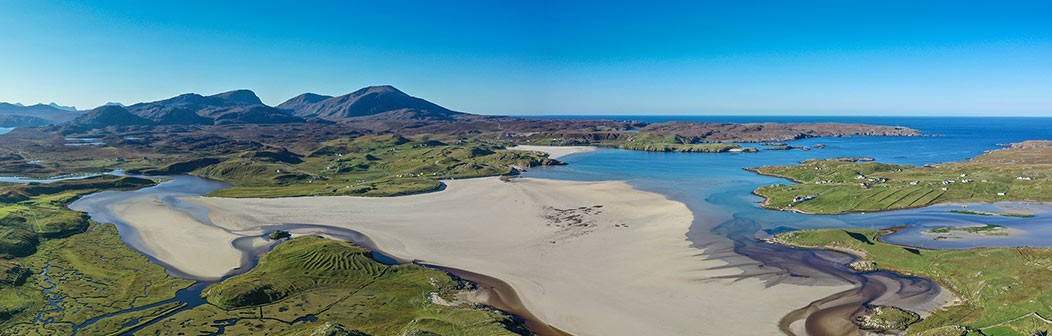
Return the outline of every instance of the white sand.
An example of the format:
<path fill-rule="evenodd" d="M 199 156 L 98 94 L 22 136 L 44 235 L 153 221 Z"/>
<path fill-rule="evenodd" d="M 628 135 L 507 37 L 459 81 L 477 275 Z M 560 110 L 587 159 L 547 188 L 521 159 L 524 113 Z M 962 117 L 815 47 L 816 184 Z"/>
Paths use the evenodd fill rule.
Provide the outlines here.
<path fill-rule="evenodd" d="M 322 225 L 353 229 L 370 237 L 381 250 L 395 257 L 457 268 L 501 279 L 513 287 L 528 310 L 543 321 L 575 335 L 778 335 L 777 322 L 788 312 L 848 287 L 814 287 L 783 284 L 767 288 L 756 278 L 733 282 L 712 278 L 740 273 L 735 268 L 711 270 L 726 263 L 698 256 L 703 252 L 690 247 L 685 235 L 694 217 L 684 204 L 666 199 L 662 195 L 636 190 L 622 182 L 582 182 L 524 178 L 505 183 L 493 178 L 448 181 L 446 191 L 390 198 L 316 197 L 273 199 L 234 199 L 191 197 L 184 200 L 210 208 L 210 220 L 227 231 L 200 223 L 186 213 L 167 209 L 157 198 L 144 197 L 113 208 L 116 215 L 139 231 L 147 248 L 139 249 L 187 274 L 215 278 L 238 266 L 241 254 L 230 245 L 235 237 L 260 235 L 267 227 L 289 223 Z M 554 158 L 591 147 L 533 147 L 528 150 L 551 150 Z M 293 234 L 317 233 L 308 230 L 292 230 Z"/>
<path fill-rule="evenodd" d="M 217 279 L 240 265 L 241 253 L 230 244 L 234 236 L 217 227 L 201 223 L 184 211 L 173 210 L 155 196 L 144 196 L 114 206 L 112 211 L 124 221 L 131 224 L 139 234 L 141 241 L 131 243 L 139 250 L 191 276 L 201 279 Z"/>
<path fill-rule="evenodd" d="M 783 285 L 766 288 L 759 280 L 723 281 L 711 277 L 739 273 L 735 269 L 709 270 L 725 263 L 699 257 L 700 250 L 690 248 L 685 236 L 693 217 L 685 206 L 656 194 L 636 190 L 622 182 L 578 182 L 526 178 L 507 183 L 494 178 L 450 181 L 443 192 L 388 198 L 333 197 L 266 199 L 188 198 L 184 200 L 211 208 L 209 216 L 215 224 L 237 232 L 258 233 L 263 226 L 297 223 L 349 228 L 366 234 L 385 252 L 393 256 L 467 270 L 504 280 L 517 291 L 525 306 L 542 321 L 576 335 L 770 335 L 779 334 L 776 323 L 785 313 L 844 288 Z M 226 249 L 215 249 L 215 255 L 202 256 L 199 245 L 149 240 L 166 250 L 184 247 L 183 252 L 159 254 L 154 256 L 190 274 L 207 274 L 221 268 L 204 266 L 223 259 L 232 267 L 237 267 L 237 258 Z M 567 223 L 544 218 L 555 213 L 549 208 L 570 209 L 603 205 L 588 215 L 579 210 L 563 214 L 564 219 L 580 213 L 583 227 L 558 228 L 555 223 Z M 127 216 L 124 209 L 115 209 L 120 217 L 141 230 L 170 229 L 140 224 L 145 220 Z M 218 229 L 214 237 L 223 237 L 227 243 L 237 236 Z"/>
<path fill-rule="evenodd" d="M 512 150 L 533 151 L 543 152 L 548 154 L 549 158 L 556 159 L 570 155 L 595 151 L 598 148 L 591 146 L 537 146 L 527 145 L 523 146 L 518 146 L 507 148 Z"/>

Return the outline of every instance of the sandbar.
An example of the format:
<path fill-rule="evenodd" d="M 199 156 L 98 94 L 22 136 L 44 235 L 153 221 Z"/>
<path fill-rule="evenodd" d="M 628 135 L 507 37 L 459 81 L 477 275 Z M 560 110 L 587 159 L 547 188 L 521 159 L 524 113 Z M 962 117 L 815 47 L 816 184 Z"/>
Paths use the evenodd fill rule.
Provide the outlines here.
<path fill-rule="evenodd" d="M 593 152 L 597 150 L 597 148 L 593 146 L 544 146 L 520 145 L 519 146 L 509 147 L 510 150 L 535 151 L 547 153 L 549 158 L 558 159 L 569 155 L 582 153 Z"/>

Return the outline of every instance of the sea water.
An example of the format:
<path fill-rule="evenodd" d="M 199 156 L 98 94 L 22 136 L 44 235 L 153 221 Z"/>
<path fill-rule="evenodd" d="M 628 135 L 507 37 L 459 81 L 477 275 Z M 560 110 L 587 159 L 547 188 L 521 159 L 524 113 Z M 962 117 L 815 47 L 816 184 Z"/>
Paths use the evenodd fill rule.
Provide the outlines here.
<path fill-rule="evenodd" d="M 746 240 L 788 230 L 828 228 L 883 228 L 907 224 L 914 227 L 885 238 L 890 242 L 903 243 L 934 248 L 964 248 L 978 246 L 1052 246 L 1052 215 L 1042 214 L 1029 218 L 979 216 L 949 213 L 960 206 L 941 206 L 879 213 L 835 215 L 813 215 L 764 209 L 760 207 L 761 198 L 750 193 L 758 187 L 778 183 L 791 183 L 783 179 L 758 175 L 744 170 L 749 167 L 795 164 L 802 160 L 842 157 L 873 157 L 879 162 L 914 165 L 968 160 L 987 151 L 1003 148 L 1000 144 L 1030 140 L 1052 140 L 1052 118 L 812 117 L 757 117 L 607 116 L 602 118 L 654 122 L 674 120 L 714 122 L 839 122 L 911 127 L 931 136 L 919 137 L 893 137 L 875 136 L 814 138 L 785 142 L 797 146 L 827 145 L 825 149 L 762 151 L 755 153 L 660 153 L 610 149 L 564 157 L 569 166 L 531 171 L 529 176 L 578 180 L 624 180 L 640 189 L 661 193 L 672 199 L 683 202 L 695 212 L 696 220 L 691 232 L 708 236 L 715 228 L 748 221 L 753 228 L 723 227 L 723 232 L 733 232 Z M 920 233 L 934 226 L 968 226 L 985 222 L 1020 229 L 1028 234 L 1014 237 L 988 237 L 964 240 L 934 240 Z"/>

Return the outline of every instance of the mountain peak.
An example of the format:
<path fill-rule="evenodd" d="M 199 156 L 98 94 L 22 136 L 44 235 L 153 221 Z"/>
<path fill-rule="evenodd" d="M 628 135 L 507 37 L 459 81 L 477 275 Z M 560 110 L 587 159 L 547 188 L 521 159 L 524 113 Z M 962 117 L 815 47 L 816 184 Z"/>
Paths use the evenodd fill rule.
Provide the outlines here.
<path fill-rule="evenodd" d="M 350 118 L 370 118 L 380 120 L 450 120 L 466 116 L 466 114 L 453 111 L 419 98 L 413 97 L 389 85 L 365 87 L 348 94 L 336 97 L 331 97 L 313 94 L 304 94 L 291 99 L 281 104 L 278 108 L 289 110 L 295 115 L 305 117 L 315 117 L 331 120 L 344 120 Z"/>
<path fill-rule="evenodd" d="M 240 89 L 217 94 L 209 97 L 219 98 L 241 105 L 261 105 L 263 104 L 259 97 L 251 90 L 244 89 Z"/>
<path fill-rule="evenodd" d="M 350 94 L 358 96 L 374 93 L 387 93 L 408 96 L 408 95 L 394 87 L 390 85 L 381 85 L 377 86 L 367 86 Z"/>
<path fill-rule="evenodd" d="M 54 102 L 50 103 L 46 105 L 57 109 L 76 112 L 77 111 L 78 111 L 75 106 L 65 106 L 59 105 Z"/>
<path fill-rule="evenodd" d="M 98 128 L 103 128 L 109 126 L 122 126 L 145 125 L 153 124 L 150 120 L 134 115 L 125 108 L 121 106 L 111 105 L 104 105 L 91 110 L 79 116 L 69 123 L 72 126 L 91 129 Z"/>

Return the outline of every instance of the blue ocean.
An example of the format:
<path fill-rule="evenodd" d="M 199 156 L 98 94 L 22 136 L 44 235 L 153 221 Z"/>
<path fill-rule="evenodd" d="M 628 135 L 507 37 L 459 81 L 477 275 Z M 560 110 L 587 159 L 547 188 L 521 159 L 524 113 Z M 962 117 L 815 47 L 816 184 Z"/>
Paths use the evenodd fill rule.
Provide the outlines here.
<path fill-rule="evenodd" d="M 887 237 L 886 241 L 935 248 L 964 248 L 978 246 L 1052 246 L 1052 211 L 1038 214 L 1033 218 L 990 217 L 948 213 L 952 206 L 940 206 L 880 213 L 837 215 L 811 215 L 762 209 L 759 205 L 760 198 L 750 193 L 762 185 L 790 182 L 782 179 L 757 175 L 744 170 L 749 167 L 794 164 L 802 160 L 841 157 L 871 157 L 880 162 L 915 165 L 967 160 L 988 151 L 1003 148 L 1000 144 L 1032 140 L 1052 140 L 1052 118 L 996 117 L 846 117 L 800 116 L 552 116 L 550 118 L 587 118 L 654 122 L 681 121 L 749 123 L 754 122 L 805 123 L 822 122 L 857 123 L 908 127 L 920 130 L 931 137 L 846 137 L 812 138 L 789 142 L 793 145 L 810 146 L 817 144 L 828 145 L 823 149 L 710 154 L 696 153 L 661 153 L 608 149 L 566 157 L 569 166 L 530 171 L 529 176 L 579 180 L 624 180 L 640 189 L 656 192 L 686 204 L 694 211 L 696 219 L 690 236 L 701 241 L 716 235 L 712 232 L 723 232 L 723 239 L 750 240 L 775 232 L 798 229 L 852 227 L 880 228 L 912 224 L 912 228 Z M 931 227 L 977 225 L 979 221 L 1016 228 L 1028 234 L 1016 237 L 994 237 L 965 240 L 933 240 L 922 236 L 919 232 Z"/>

